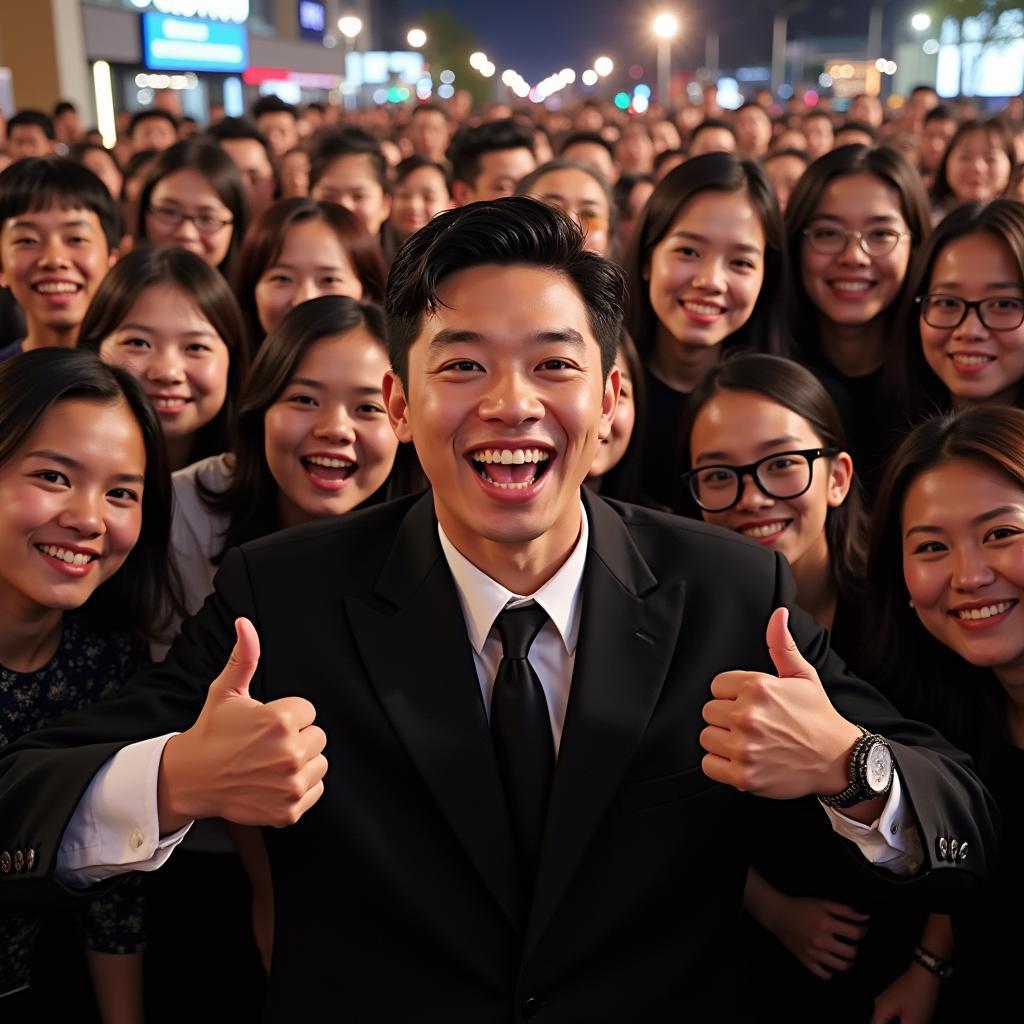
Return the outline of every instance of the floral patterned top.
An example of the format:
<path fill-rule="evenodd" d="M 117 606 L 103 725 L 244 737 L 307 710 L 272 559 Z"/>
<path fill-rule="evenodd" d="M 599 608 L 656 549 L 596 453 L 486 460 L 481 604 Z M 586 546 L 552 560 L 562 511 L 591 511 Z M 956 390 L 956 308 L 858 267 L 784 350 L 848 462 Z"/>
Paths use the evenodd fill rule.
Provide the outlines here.
<path fill-rule="evenodd" d="M 0 748 L 51 721 L 63 713 L 80 709 L 116 692 L 137 670 L 149 663 L 148 646 L 124 633 L 102 633 L 77 611 L 64 615 L 62 637 L 55 656 L 42 668 L 33 672 L 14 672 L 0 665 Z M 91 901 L 80 913 L 83 935 L 87 948 L 108 953 L 137 953 L 143 948 L 142 891 L 139 876 L 129 876 L 115 889 Z M 24 987 L 29 981 L 32 947 L 39 924 L 34 918 L 0 918 L 0 995 Z"/>

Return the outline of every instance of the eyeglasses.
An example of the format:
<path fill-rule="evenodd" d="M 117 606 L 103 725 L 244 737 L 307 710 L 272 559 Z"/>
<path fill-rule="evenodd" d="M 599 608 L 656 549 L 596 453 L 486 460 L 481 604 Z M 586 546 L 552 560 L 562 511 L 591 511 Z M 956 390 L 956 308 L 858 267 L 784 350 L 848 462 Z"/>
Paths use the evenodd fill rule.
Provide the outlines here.
<path fill-rule="evenodd" d="M 882 256 L 891 253 L 902 239 L 910 236 L 910 232 L 901 232 L 891 228 L 873 228 L 864 232 L 847 230 L 831 226 L 821 226 L 804 229 L 802 233 L 808 240 L 813 249 L 823 255 L 837 255 L 845 251 L 848 246 L 850 238 L 856 238 L 859 246 L 864 253 L 870 256 Z"/>
<path fill-rule="evenodd" d="M 839 449 L 818 448 L 805 450 L 775 453 L 742 467 L 721 464 L 702 466 L 682 475 L 697 505 L 706 512 L 723 512 L 735 506 L 742 496 L 744 478 L 750 477 L 761 492 L 771 498 L 782 500 L 798 497 L 810 488 L 813 475 L 813 464 L 818 458 L 835 456 Z"/>
<path fill-rule="evenodd" d="M 211 235 L 232 224 L 234 220 L 221 218 L 211 214 L 190 215 L 176 208 L 150 205 L 147 212 L 154 217 L 159 224 L 170 229 L 176 229 L 186 221 L 191 222 L 200 234 Z"/>
<path fill-rule="evenodd" d="M 1017 329 L 1024 321 L 1024 299 L 1012 297 L 993 297 L 982 300 L 969 301 L 957 296 L 943 294 L 919 295 L 915 300 L 921 307 L 921 314 L 925 323 L 933 327 L 943 329 L 955 329 L 963 323 L 972 308 L 985 328 L 994 331 L 1005 331 Z"/>

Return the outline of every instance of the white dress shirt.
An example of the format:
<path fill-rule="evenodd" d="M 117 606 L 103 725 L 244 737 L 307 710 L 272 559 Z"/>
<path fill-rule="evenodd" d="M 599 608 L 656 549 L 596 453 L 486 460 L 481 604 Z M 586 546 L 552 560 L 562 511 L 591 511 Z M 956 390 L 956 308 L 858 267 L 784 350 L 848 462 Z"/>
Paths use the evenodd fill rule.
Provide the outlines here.
<path fill-rule="evenodd" d="M 133 870 L 155 870 L 165 861 L 188 828 L 160 838 L 157 809 L 157 770 L 168 735 L 130 745 L 118 752 L 101 768 L 83 795 L 64 834 L 57 860 L 57 877 L 70 886 L 87 886 L 115 874 Z M 546 697 L 557 752 L 563 730 L 575 660 L 580 623 L 582 582 L 589 539 L 589 523 L 581 504 L 581 531 L 574 549 L 556 574 L 532 595 L 516 595 L 486 575 L 457 550 L 438 524 L 439 539 L 456 587 L 466 623 L 484 705 L 489 716 L 492 690 L 503 648 L 493 624 L 503 608 L 535 600 L 550 616 L 530 648 L 529 659 L 539 678 Z M 867 826 L 821 804 L 835 831 L 856 844 L 868 861 L 901 875 L 913 874 L 923 862 L 918 826 L 901 793 L 899 777 L 894 773 L 892 788 L 881 816 Z"/>

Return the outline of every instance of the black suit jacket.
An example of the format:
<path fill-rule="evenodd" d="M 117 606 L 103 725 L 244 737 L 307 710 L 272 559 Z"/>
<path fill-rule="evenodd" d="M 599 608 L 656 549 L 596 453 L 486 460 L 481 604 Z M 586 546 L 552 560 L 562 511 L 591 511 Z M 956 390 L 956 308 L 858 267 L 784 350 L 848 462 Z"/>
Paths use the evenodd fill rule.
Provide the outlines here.
<path fill-rule="evenodd" d="M 328 737 L 329 770 L 323 798 L 292 828 L 265 831 L 275 886 L 276 938 L 267 1012 L 268 1021 L 438 1021 L 473 1024 L 524 1019 L 564 1022 L 742 1019 L 742 969 L 737 924 L 748 857 L 744 833 L 754 800 L 703 776 L 698 738 L 712 677 L 735 667 L 772 672 L 763 630 L 775 606 L 792 603 L 793 585 L 783 560 L 733 533 L 586 495 L 591 534 L 584 580 L 579 643 L 532 910 L 525 933 L 516 921 L 511 833 L 464 621 L 428 495 L 269 537 L 228 554 L 204 609 L 187 624 L 165 663 L 135 680 L 126 694 L 13 745 L 0 763 L 0 847 L 37 850 L 35 870 L 0 876 L 0 896 L 44 889 L 63 829 L 91 775 L 125 742 L 189 727 L 234 644 L 233 618 L 248 615 L 259 631 L 263 654 L 251 692 L 262 701 L 297 694 L 311 699 Z M 914 894 L 939 900 L 959 887 L 971 890 L 987 872 L 993 832 L 987 797 L 959 754 L 925 726 L 906 722 L 870 687 L 848 675 L 809 616 L 792 608 L 791 629 L 844 716 L 892 739 L 900 775 L 921 826 L 928 861 L 917 880 L 898 880 L 872 867 L 818 815 L 816 849 L 893 897 Z M 969 844 L 965 860 L 939 860 L 931 843 L 940 834 Z M 780 827 L 778 838 L 800 858 L 803 838 Z"/>

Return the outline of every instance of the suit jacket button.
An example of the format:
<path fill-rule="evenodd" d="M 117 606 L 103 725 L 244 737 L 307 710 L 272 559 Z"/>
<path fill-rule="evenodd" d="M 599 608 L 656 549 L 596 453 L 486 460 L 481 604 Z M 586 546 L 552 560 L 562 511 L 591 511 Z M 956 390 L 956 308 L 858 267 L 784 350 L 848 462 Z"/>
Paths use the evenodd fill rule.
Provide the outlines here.
<path fill-rule="evenodd" d="M 940 835 L 936 840 L 936 845 L 938 858 L 943 861 L 947 860 L 948 850 L 948 845 L 946 837 Z"/>
<path fill-rule="evenodd" d="M 959 848 L 959 843 L 957 839 L 954 838 L 950 840 L 949 850 L 950 862 L 956 862 Z"/>
<path fill-rule="evenodd" d="M 10 872 L 12 865 L 12 861 L 10 853 L 7 850 L 0 852 L 0 872 L 7 874 Z"/>
<path fill-rule="evenodd" d="M 524 1001 L 521 1008 L 521 1013 L 523 1018 L 528 1020 L 537 1016 L 542 1006 L 541 1000 L 536 997 L 531 996 Z"/>
<path fill-rule="evenodd" d="M 958 859 L 961 863 L 967 859 L 968 849 L 968 842 L 963 842 L 960 846 L 959 852 Z"/>
<path fill-rule="evenodd" d="M 33 848 L 29 848 L 25 853 L 25 861 L 26 869 L 30 871 L 33 870 L 36 862 L 36 852 Z"/>
<path fill-rule="evenodd" d="M 15 851 L 13 862 L 15 872 L 21 872 L 24 868 L 24 853 L 21 849 Z"/>

